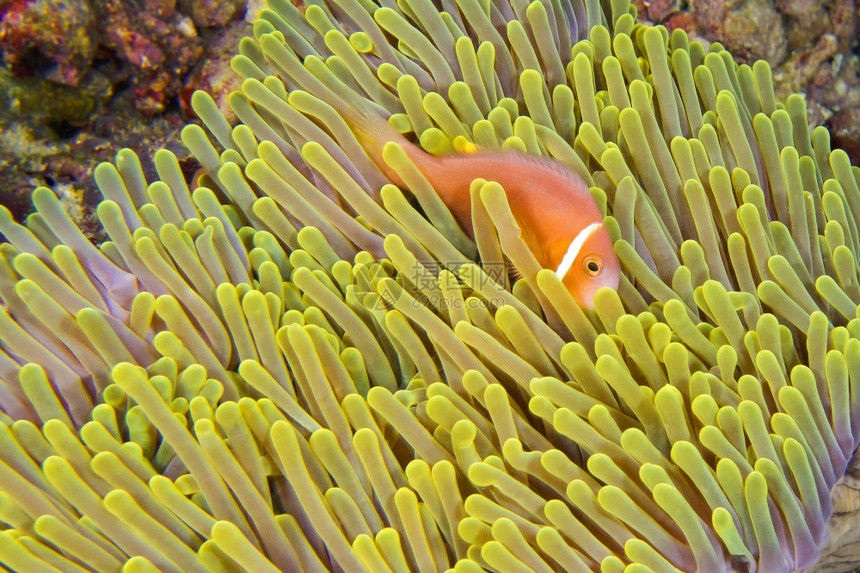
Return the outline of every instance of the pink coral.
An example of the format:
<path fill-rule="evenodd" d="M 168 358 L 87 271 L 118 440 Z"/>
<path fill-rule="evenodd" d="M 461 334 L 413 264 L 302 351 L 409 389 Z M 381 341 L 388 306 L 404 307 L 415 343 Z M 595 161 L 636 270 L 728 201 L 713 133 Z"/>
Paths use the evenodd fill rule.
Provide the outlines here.
<path fill-rule="evenodd" d="M 100 27 L 104 32 L 106 46 L 122 54 L 124 58 L 136 68 L 134 90 L 136 107 L 147 113 L 160 113 L 181 89 L 184 76 L 196 62 L 202 53 L 202 40 L 190 18 L 176 10 L 175 2 L 168 0 L 146 0 L 137 8 L 121 0 L 105 0 L 98 5 Z"/>
<path fill-rule="evenodd" d="M 18 75 L 31 75 L 40 74 L 55 82 L 76 86 L 89 69 L 95 48 L 93 13 L 88 2 L 53 0 L 7 0 L 0 3 L 0 45 L 5 63 Z"/>

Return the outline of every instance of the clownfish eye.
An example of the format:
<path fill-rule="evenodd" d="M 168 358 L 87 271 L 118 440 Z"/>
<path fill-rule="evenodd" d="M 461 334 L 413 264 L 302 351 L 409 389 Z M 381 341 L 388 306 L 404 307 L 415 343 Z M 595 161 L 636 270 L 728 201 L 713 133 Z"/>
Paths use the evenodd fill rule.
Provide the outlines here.
<path fill-rule="evenodd" d="M 595 276 L 601 272 L 602 268 L 602 262 L 600 258 L 595 256 L 590 256 L 585 259 L 583 263 L 584 268 L 586 272 L 590 275 Z"/>

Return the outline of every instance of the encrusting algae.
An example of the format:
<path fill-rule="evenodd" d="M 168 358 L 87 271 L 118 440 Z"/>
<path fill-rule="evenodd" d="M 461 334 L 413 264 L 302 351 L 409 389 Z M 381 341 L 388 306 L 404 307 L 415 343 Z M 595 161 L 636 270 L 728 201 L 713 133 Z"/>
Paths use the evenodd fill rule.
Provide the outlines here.
<path fill-rule="evenodd" d="M 204 93 L 195 94 L 193 105 L 209 131 L 190 125 L 182 137 L 207 172 L 190 190 L 172 153 L 161 151 L 153 159 L 159 180 L 149 183 L 131 150 L 95 170 L 104 199 L 97 212 L 110 241 L 93 247 L 44 187 L 33 192 L 35 211 L 22 225 L 0 210 L 0 386 L 0 521 L 0 561 L 7 569 L 50 571 L 363 571 L 789 571 L 815 563 L 831 511 L 830 488 L 842 477 L 860 436 L 859 173 L 822 127 L 809 132 L 801 95 L 776 102 L 767 63 L 739 67 L 717 43 L 706 50 L 682 33 L 636 24 L 634 11 L 625 0 L 534 2 L 335 0 L 309 3 L 304 13 L 285 0 L 271 0 L 232 64 L 246 82 L 228 101 L 241 123 L 231 127 Z M 578 306 L 554 269 L 542 269 L 500 183 L 478 179 L 470 185 L 472 236 L 467 235 L 403 146 L 386 145 L 382 158 L 406 189 L 393 185 L 337 111 L 320 99 L 319 83 L 349 103 L 362 102 L 432 155 L 506 149 L 554 158 L 587 182 L 623 271 L 617 288 L 596 291 L 593 309 Z"/>

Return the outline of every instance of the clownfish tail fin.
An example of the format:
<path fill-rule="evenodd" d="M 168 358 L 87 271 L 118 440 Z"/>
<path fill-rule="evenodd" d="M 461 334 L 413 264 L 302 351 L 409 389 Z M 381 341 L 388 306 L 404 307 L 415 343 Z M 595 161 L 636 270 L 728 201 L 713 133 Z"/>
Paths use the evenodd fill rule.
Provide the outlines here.
<path fill-rule="evenodd" d="M 343 118 L 366 153 L 389 179 L 399 184 L 399 178 L 383 159 L 382 150 L 386 143 L 393 142 L 406 148 L 411 152 L 414 147 L 401 133 L 388 123 L 387 118 L 392 112 L 370 99 L 342 81 L 330 70 L 323 59 L 315 55 L 308 55 L 302 59 L 276 34 L 264 34 L 259 41 L 264 54 L 285 80 L 292 100 L 294 92 L 303 91 L 329 105 Z M 341 33 L 333 30 L 326 35 Z"/>

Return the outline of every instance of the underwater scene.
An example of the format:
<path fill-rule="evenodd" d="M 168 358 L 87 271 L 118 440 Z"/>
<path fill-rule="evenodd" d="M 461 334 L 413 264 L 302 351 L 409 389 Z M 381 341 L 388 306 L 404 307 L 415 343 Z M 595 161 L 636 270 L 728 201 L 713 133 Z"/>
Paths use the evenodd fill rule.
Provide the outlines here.
<path fill-rule="evenodd" d="M 611 573 L 856 571 L 860 563 L 860 228 L 860 20 L 855 1 L 588 0 L 0 0 L 0 571 L 29 572 L 587 572 Z"/>

